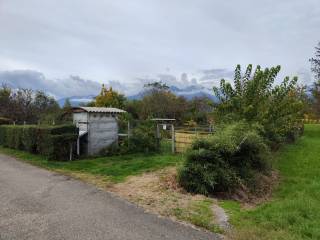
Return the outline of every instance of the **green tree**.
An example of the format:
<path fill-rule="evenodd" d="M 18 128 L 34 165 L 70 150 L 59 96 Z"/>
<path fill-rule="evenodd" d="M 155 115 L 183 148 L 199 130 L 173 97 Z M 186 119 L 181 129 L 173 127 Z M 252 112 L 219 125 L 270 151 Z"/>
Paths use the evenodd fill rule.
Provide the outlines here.
<path fill-rule="evenodd" d="M 11 97 L 12 93 L 11 89 L 5 85 L 2 85 L 2 88 L 0 88 L 0 117 L 10 118 L 11 116 L 10 112 L 12 111 L 12 101 Z"/>
<path fill-rule="evenodd" d="M 218 121 L 237 121 L 244 120 L 250 123 L 258 123 L 262 125 L 266 137 L 271 141 L 280 142 L 294 133 L 298 125 L 299 120 L 302 116 L 304 107 L 303 97 L 304 93 L 303 88 L 299 88 L 297 84 L 298 77 L 291 78 L 287 77 L 279 85 L 275 85 L 274 82 L 281 68 L 280 66 L 269 68 L 262 70 L 259 65 L 252 74 L 252 65 L 248 66 L 244 74 L 242 74 L 240 65 L 236 66 L 234 82 L 233 86 L 222 78 L 219 88 L 215 87 L 213 89 L 220 102 L 215 110 L 215 116 Z"/>
<path fill-rule="evenodd" d="M 313 72 L 316 79 L 317 80 L 313 83 L 312 92 L 312 102 L 311 104 L 313 113 L 317 116 L 315 117 L 320 117 L 320 42 L 319 42 L 317 47 L 316 48 L 315 57 L 310 59 L 311 65 L 311 71 Z"/>
<path fill-rule="evenodd" d="M 311 69 L 314 74 L 315 77 L 317 81 L 320 81 L 320 41 L 317 46 L 316 48 L 315 46 L 316 51 L 315 53 L 315 57 L 310 59 L 309 61 L 311 62 Z"/>
<path fill-rule="evenodd" d="M 123 109 L 126 98 L 121 94 L 116 91 L 113 90 L 111 86 L 109 89 L 105 88 L 104 84 L 103 83 L 102 88 L 100 93 L 95 99 L 94 106 L 99 107 L 113 107 Z"/>
<path fill-rule="evenodd" d="M 188 110 L 185 115 L 189 115 L 188 119 L 190 122 L 190 120 L 195 122 L 198 124 L 206 125 L 209 121 L 211 113 L 212 113 L 214 104 L 212 100 L 206 96 L 202 97 L 196 97 L 192 99 L 188 102 Z"/>
<path fill-rule="evenodd" d="M 39 122 L 45 122 L 50 123 L 56 120 L 60 113 L 60 109 L 58 104 L 53 97 L 48 96 L 48 95 L 41 91 L 34 91 L 30 89 L 20 89 L 13 91 L 8 87 L 4 86 L 0 89 L 0 116 L 11 119 L 13 121 L 19 124 L 26 122 L 28 124 L 34 124 Z"/>
<path fill-rule="evenodd" d="M 318 81 L 313 83 L 312 92 L 312 104 L 311 102 L 312 108 L 312 113 L 318 117 L 320 116 L 320 80 Z"/>
<path fill-rule="evenodd" d="M 143 98 L 141 102 L 141 108 L 140 115 L 144 120 L 150 117 L 159 118 L 175 118 L 178 122 L 182 122 L 187 108 L 187 101 L 184 97 L 180 97 L 173 94 L 166 85 L 160 82 L 150 83 L 145 85 L 146 90 Z"/>

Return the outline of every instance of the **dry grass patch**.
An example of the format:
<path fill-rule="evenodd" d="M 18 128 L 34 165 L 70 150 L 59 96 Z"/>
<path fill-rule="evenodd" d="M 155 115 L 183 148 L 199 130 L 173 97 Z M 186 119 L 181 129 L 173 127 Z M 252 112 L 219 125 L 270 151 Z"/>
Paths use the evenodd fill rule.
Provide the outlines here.
<path fill-rule="evenodd" d="M 141 206 L 148 211 L 159 215 L 168 217 L 174 220 L 177 220 L 192 224 L 199 227 L 207 229 L 214 232 L 222 232 L 215 220 L 212 206 L 215 202 L 215 200 L 201 195 L 193 195 L 186 192 L 178 186 L 176 179 L 176 168 L 171 167 L 159 171 L 147 173 L 142 175 L 129 177 L 126 182 L 115 184 L 107 189 L 124 198 Z"/>

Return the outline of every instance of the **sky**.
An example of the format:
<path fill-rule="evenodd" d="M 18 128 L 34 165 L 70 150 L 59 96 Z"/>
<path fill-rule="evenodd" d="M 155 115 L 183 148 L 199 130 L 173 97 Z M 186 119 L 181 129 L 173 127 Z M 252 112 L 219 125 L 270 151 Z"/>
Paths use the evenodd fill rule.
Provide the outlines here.
<path fill-rule="evenodd" d="M 314 55 L 314 48 L 320 39 L 320 7 L 319 0 L 262 0 L 258 1 L 248 0 L 230 0 L 226 1 L 206 0 L 69 0 L 62 1 L 51 0 L 0 0 L 0 80 L 21 86 L 39 84 L 39 89 L 44 84 L 46 89 L 59 85 L 59 91 L 52 91 L 55 96 L 65 88 L 71 88 L 59 96 L 79 93 L 84 94 L 86 89 L 85 83 L 92 85 L 103 82 L 114 85 L 124 92 L 133 93 L 148 80 L 159 79 L 178 85 L 200 84 L 208 88 L 218 83 L 220 77 L 232 77 L 232 72 L 236 65 L 260 64 L 263 68 L 280 64 L 282 68 L 281 77 L 285 75 L 299 75 L 302 83 L 310 84 L 313 80 L 308 59 Z M 72 89 L 72 84 L 81 84 L 73 89 Z M 31 76 L 38 76 L 35 81 Z M 28 76 L 23 80 L 24 73 Z"/>

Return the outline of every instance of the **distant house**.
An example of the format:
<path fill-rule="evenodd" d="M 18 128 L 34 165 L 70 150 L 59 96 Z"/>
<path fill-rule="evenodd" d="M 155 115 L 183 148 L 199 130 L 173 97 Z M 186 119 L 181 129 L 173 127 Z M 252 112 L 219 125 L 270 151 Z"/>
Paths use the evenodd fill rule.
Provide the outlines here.
<path fill-rule="evenodd" d="M 119 129 L 117 119 L 118 115 L 127 112 L 120 109 L 115 108 L 95 107 L 74 107 L 73 110 L 73 122 L 79 129 L 79 136 L 77 144 L 77 151 L 78 155 L 82 154 L 91 155 L 95 155 L 99 154 L 101 150 L 109 146 L 114 143 L 118 143 L 118 131 Z"/>

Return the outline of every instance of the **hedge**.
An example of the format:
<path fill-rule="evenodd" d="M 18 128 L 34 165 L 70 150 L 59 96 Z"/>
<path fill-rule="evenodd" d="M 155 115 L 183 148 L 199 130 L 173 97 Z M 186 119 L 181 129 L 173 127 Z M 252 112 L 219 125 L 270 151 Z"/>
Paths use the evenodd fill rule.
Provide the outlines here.
<path fill-rule="evenodd" d="M 78 131 L 76 127 L 72 125 L 50 126 L 24 125 L 0 125 L 0 145 L 6 147 L 20 150 L 24 150 L 36 154 L 40 154 L 46 156 L 48 160 L 59 160 L 64 161 L 69 159 L 70 149 L 70 144 L 74 144 L 77 139 L 78 135 Z"/>

